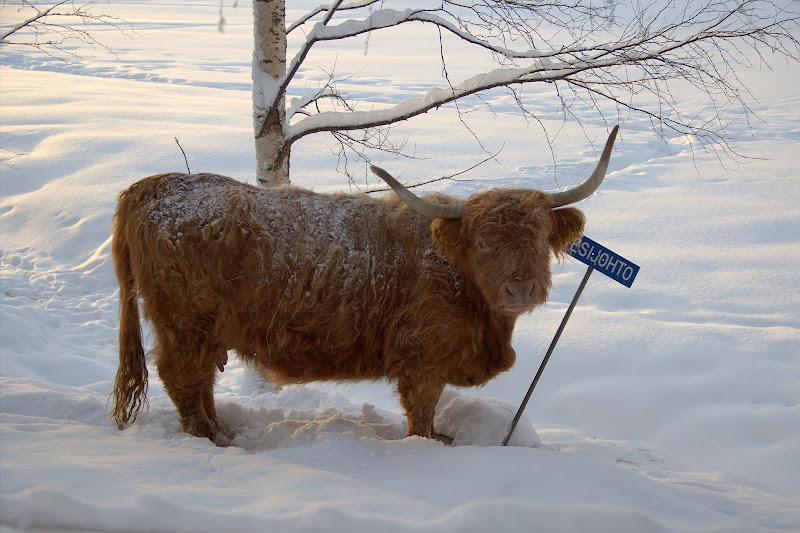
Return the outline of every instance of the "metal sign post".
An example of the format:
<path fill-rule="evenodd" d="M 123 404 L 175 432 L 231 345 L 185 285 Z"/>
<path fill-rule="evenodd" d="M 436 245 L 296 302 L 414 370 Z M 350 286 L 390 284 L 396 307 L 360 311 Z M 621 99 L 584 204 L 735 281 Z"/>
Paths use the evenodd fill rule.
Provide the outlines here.
<path fill-rule="evenodd" d="M 581 237 L 567 244 L 567 252 L 573 257 L 588 265 L 587 269 L 551 343 L 523 400 L 515 415 L 504 439 L 502 445 L 507 446 L 510 439 L 555 347 L 592 272 L 596 269 L 627 287 L 631 286 L 639 270 L 638 266 L 592 240 L 585 237 Z"/>

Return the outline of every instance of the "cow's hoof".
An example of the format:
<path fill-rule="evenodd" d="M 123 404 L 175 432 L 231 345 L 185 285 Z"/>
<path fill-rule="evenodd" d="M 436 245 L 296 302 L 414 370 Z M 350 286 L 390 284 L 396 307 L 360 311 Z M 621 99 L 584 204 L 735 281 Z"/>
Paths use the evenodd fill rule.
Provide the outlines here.
<path fill-rule="evenodd" d="M 231 438 L 220 430 L 212 440 L 216 446 L 221 447 L 229 447 L 231 444 Z"/>
<path fill-rule="evenodd" d="M 436 440 L 441 442 L 448 446 L 452 444 L 454 440 L 454 439 L 448 436 L 438 433 L 434 432 L 432 437 Z"/>
<path fill-rule="evenodd" d="M 225 427 L 218 418 L 216 426 L 216 432 L 214 436 L 211 440 L 219 447 L 227 447 L 231 445 L 233 437 L 226 427 Z"/>

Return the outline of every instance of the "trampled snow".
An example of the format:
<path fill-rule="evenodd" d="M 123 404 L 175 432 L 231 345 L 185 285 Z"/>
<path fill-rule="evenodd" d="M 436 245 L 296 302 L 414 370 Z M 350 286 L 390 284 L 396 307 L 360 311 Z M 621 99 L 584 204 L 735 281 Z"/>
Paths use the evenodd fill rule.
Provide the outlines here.
<path fill-rule="evenodd" d="M 219 378 L 216 395 L 220 417 L 236 436 L 228 449 L 180 432 L 174 408 L 151 368 L 149 412 L 122 432 L 108 418 L 108 397 L 117 363 L 117 290 L 109 253 L 109 227 L 117 193 L 143 176 L 185 169 L 177 137 L 194 172 L 215 172 L 253 183 L 254 163 L 250 82 L 251 14 L 249 7 L 225 7 L 226 33 L 217 33 L 218 4 L 113 3 L 106 7 L 132 23 L 137 33 L 126 36 L 104 29 L 102 38 L 117 54 L 63 62 L 30 50 L 2 48 L 0 95 L 0 531 L 427 531 L 800 531 L 800 209 L 798 65 L 775 64 L 776 70 L 741 71 L 756 98 L 753 109 L 765 122 L 735 123 L 733 149 L 752 159 L 738 166 L 677 137 L 661 140 L 641 116 L 620 117 L 621 131 L 603 187 L 580 206 L 588 217 L 586 235 L 642 267 L 631 289 L 593 273 L 509 447 L 499 446 L 586 267 L 574 260 L 554 265 L 554 287 L 547 305 L 520 319 L 515 335 L 516 367 L 479 389 L 447 389 L 437 409 L 436 426 L 453 444 L 405 436 L 405 419 L 389 383 L 316 384 L 271 390 L 232 358 Z M 585 128 L 562 124 L 546 87 L 524 89 L 542 96 L 534 107 L 553 136 L 553 154 L 539 125 L 516 114 L 512 96 L 502 91 L 486 96 L 492 110 L 461 107 L 467 130 L 451 106 L 435 110 L 396 129 L 420 158 L 374 161 L 403 181 L 422 181 L 466 169 L 502 147 L 499 157 L 452 181 L 439 181 L 428 188 L 463 197 L 486 188 L 526 186 L 552 190 L 576 184 L 590 174 L 609 128 L 590 108 L 574 103 Z M 319 43 L 291 96 L 317 88 L 316 66 L 357 77 L 339 82 L 380 109 L 442 86 L 437 32 L 418 24 L 371 33 L 366 57 L 363 36 L 343 48 Z M 323 192 L 358 187 L 336 171 L 339 162 L 325 135 L 312 135 L 292 148 L 292 182 Z M 474 59 L 445 44 L 455 79 L 468 79 Z M 686 106 L 704 107 L 704 96 L 690 91 L 679 96 Z M 435 52 L 429 62 L 419 62 L 429 44 Z"/>

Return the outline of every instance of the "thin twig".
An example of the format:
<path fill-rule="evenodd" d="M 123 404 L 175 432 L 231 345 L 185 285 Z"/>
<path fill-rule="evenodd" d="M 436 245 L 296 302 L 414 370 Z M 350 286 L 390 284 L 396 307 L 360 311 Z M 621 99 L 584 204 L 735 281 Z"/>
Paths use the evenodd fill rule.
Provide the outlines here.
<path fill-rule="evenodd" d="M 185 162 L 188 174 L 192 174 L 189 168 L 188 160 L 185 152 L 179 142 L 177 137 L 175 137 L 175 141 L 178 145 L 183 155 Z"/>

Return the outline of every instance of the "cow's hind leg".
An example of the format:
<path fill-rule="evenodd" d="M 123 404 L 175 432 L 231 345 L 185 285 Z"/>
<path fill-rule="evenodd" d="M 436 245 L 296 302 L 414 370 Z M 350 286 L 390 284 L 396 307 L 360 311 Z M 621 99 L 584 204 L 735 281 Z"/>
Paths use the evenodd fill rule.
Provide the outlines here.
<path fill-rule="evenodd" d="M 444 384 L 435 383 L 417 382 L 402 378 L 398 383 L 398 388 L 401 404 L 405 411 L 408 422 L 408 429 L 407 436 L 420 436 L 431 438 L 435 436 L 433 424 L 436 405 L 444 389 Z"/>
<path fill-rule="evenodd" d="M 180 345 L 159 342 L 156 361 L 158 372 L 167 393 L 177 408 L 179 418 L 183 431 L 199 437 L 206 437 L 219 446 L 226 446 L 230 444 L 230 440 L 225 429 L 220 426 L 217 420 L 213 392 L 213 387 L 220 360 L 220 349 L 209 349 L 203 346 Z"/>

